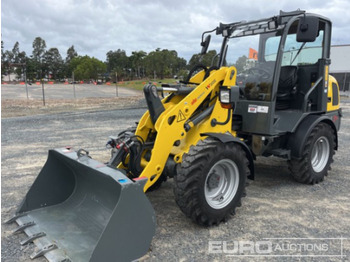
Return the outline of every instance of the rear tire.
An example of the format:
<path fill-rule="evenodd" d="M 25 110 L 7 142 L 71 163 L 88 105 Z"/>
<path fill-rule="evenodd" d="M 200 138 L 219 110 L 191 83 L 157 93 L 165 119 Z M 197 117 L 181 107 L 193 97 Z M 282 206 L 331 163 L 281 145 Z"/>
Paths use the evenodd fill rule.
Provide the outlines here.
<path fill-rule="evenodd" d="M 208 138 L 191 147 L 188 153 L 183 156 L 182 164 L 178 165 L 177 174 L 174 178 L 174 193 L 176 202 L 184 214 L 198 224 L 206 226 L 216 225 L 225 220 L 235 213 L 235 208 L 241 205 L 241 199 L 245 194 L 246 177 L 250 175 L 249 162 L 244 151 L 238 144 L 230 143 L 225 144 L 211 138 Z"/>
<path fill-rule="evenodd" d="M 301 183 L 310 184 L 316 184 L 324 180 L 324 177 L 328 175 L 328 170 L 330 170 L 330 166 L 333 161 L 333 157 L 335 150 L 335 138 L 334 131 L 328 124 L 324 123 L 319 123 L 312 131 L 308 138 L 307 138 L 304 146 L 303 147 L 303 153 L 301 159 L 293 158 L 288 162 L 291 173 L 295 180 Z"/>

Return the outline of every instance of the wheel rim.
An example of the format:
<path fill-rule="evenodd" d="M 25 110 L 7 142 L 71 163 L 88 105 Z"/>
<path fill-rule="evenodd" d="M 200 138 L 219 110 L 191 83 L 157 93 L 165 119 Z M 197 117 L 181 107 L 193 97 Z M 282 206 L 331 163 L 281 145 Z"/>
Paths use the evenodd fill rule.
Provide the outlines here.
<path fill-rule="evenodd" d="M 239 171 L 237 165 L 232 160 L 228 159 L 224 159 L 217 162 L 209 171 L 206 178 L 205 185 L 205 197 L 207 202 L 209 206 L 215 209 L 220 209 L 226 207 L 232 200 L 236 194 L 238 189 L 239 181 Z"/>
<path fill-rule="evenodd" d="M 328 162 L 330 151 L 330 147 L 328 139 L 326 137 L 322 136 L 317 139 L 312 150 L 311 159 L 311 163 L 312 167 L 315 172 L 320 172 L 324 169 Z"/>

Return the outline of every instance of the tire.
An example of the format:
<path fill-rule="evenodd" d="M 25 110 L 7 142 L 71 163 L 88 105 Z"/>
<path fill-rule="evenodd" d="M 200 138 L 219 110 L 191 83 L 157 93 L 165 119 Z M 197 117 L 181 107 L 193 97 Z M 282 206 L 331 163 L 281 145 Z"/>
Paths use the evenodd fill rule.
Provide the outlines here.
<path fill-rule="evenodd" d="M 295 180 L 301 183 L 310 184 L 316 184 L 324 180 L 324 177 L 328 175 L 328 170 L 330 170 L 330 166 L 333 161 L 333 156 L 335 152 L 335 144 L 336 146 L 334 130 L 328 124 L 324 123 L 318 123 L 314 128 L 309 136 L 306 140 L 305 144 L 303 147 L 303 153 L 300 159 L 293 158 L 288 162 L 291 173 Z"/>
<path fill-rule="evenodd" d="M 177 168 L 177 174 L 174 178 L 174 192 L 176 203 L 184 214 L 199 225 L 208 226 L 216 225 L 225 220 L 235 213 L 235 208 L 241 205 L 241 199 L 245 194 L 246 177 L 250 175 L 249 162 L 243 149 L 238 144 L 230 143 L 225 144 L 211 138 L 208 138 L 191 147 L 188 153 L 183 156 L 182 162 Z"/>

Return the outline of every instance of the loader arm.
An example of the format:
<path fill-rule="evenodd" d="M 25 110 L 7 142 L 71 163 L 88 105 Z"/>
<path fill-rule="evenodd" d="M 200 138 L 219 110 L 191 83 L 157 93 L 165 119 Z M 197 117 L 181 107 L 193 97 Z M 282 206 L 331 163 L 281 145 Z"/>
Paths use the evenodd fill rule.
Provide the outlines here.
<path fill-rule="evenodd" d="M 184 153 L 188 152 L 191 145 L 195 145 L 201 138 L 200 134 L 210 132 L 223 133 L 228 132 L 232 133 L 231 126 L 231 118 L 225 123 L 228 118 L 228 110 L 221 107 L 219 99 L 215 98 L 219 92 L 219 87 L 230 77 L 230 84 L 234 86 L 235 76 L 236 69 L 233 67 L 223 67 L 218 70 L 212 72 L 210 76 L 195 88 L 186 96 L 175 96 L 168 103 L 166 98 L 162 100 L 165 110 L 159 117 L 154 125 L 152 122 L 149 111 L 144 114 L 136 130 L 136 135 L 142 137 L 146 142 L 147 136 L 150 132 L 157 133 L 149 162 L 142 158 L 141 163 L 145 166 L 139 177 L 147 177 L 148 179 L 143 190 L 145 191 L 156 182 L 162 173 L 169 156 L 172 155 L 175 163 L 180 163 Z M 211 99 L 209 105 L 212 109 L 209 120 L 203 121 L 195 126 L 189 121 L 199 107 L 209 95 Z M 213 126 L 210 121 L 214 118 L 222 124 Z M 184 126 L 187 123 L 191 130 L 186 130 Z M 198 75 L 193 77 L 194 81 L 198 79 Z"/>

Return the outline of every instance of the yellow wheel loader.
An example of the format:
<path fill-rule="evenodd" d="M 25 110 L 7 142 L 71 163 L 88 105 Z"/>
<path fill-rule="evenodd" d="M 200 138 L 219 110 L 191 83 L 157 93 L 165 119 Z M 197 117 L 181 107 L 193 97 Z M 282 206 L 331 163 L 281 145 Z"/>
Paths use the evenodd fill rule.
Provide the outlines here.
<path fill-rule="evenodd" d="M 175 200 L 182 212 L 196 223 L 205 226 L 216 225 L 230 217 L 241 203 L 247 181 L 254 178 L 254 161 L 257 156 L 277 156 L 287 160 L 292 175 L 298 182 L 313 184 L 321 182 L 327 174 L 338 146 L 337 132 L 340 127 L 339 89 L 336 80 L 329 74 L 331 33 L 331 22 L 325 17 L 298 10 L 293 12 L 283 12 L 273 17 L 254 21 L 221 24 L 212 31 L 204 32 L 202 36 L 202 56 L 207 51 L 212 35 L 216 33 L 222 40 L 221 47 L 211 66 L 195 65 L 186 80 L 178 84 L 156 86 L 150 83 L 143 88 L 148 109 L 135 127 L 124 131 L 106 142 L 112 153 L 108 163 L 102 164 L 92 159 L 86 150 L 75 151 L 71 148 L 50 150 L 47 162 L 26 196 L 13 219 L 19 226 L 17 232 L 24 232 L 29 236 L 22 244 L 34 242 L 39 248 L 32 258 L 44 255 L 49 261 L 131 261 L 146 254 L 155 231 L 155 218 L 154 211 L 144 192 L 157 189 L 168 178 L 173 178 Z M 254 55 L 246 57 L 248 50 L 254 50 Z"/>

